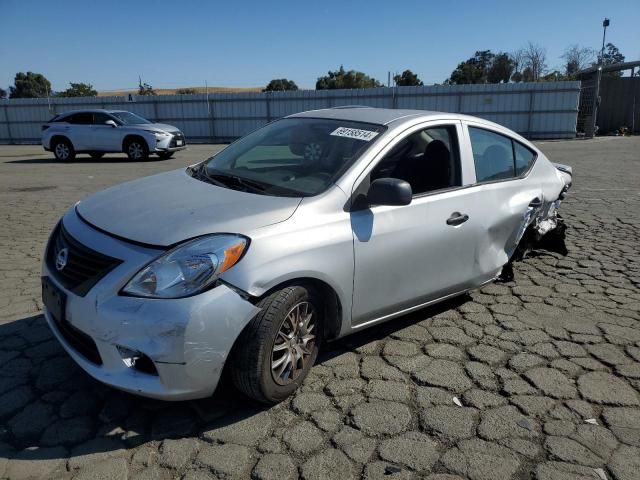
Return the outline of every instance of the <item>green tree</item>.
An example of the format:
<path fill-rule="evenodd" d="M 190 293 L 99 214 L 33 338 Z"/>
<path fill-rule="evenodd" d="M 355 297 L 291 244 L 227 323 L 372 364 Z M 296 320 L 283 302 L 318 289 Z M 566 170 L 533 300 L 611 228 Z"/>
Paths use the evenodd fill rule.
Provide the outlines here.
<path fill-rule="evenodd" d="M 262 90 L 263 92 L 270 91 L 295 91 L 299 89 L 295 82 L 291 80 L 284 78 L 279 79 L 274 79 L 269 82 L 266 87 Z"/>
<path fill-rule="evenodd" d="M 612 64 L 621 63 L 625 61 L 625 57 L 613 43 L 607 43 L 605 47 L 605 51 L 602 57 L 602 62 L 604 65 L 608 65 Z"/>
<path fill-rule="evenodd" d="M 181 88 L 176 90 L 176 94 L 183 95 L 187 95 L 196 94 L 198 93 L 196 89 L 192 88 Z"/>
<path fill-rule="evenodd" d="M 0 99 L 2 99 L 6 98 L 7 94 L 7 91 L 1 88 L 0 89 Z"/>
<path fill-rule="evenodd" d="M 97 96 L 97 92 L 91 84 L 83 83 L 76 83 L 70 82 L 70 87 L 63 91 L 57 93 L 57 96 L 64 97 L 86 97 Z"/>
<path fill-rule="evenodd" d="M 139 86 L 138 95 L 149 96 L 153 96 L 157 95 L 155 91 L 152 86 L 146 83 L 139 82 Z"/>
<path fill-rule="evenodd" d="M 512 59 L 509 54 L 501 52 L 495 55 L 492 60 L 487 75 L 487 81 L 490 83 L 508 83 L 513 73 L 515 67 Z"/>
<path fill-rule="evenodd" d="M 451 84 L 464 84 L 487 83 L 489 70 L 495 56 L 489 49 L 484 51 L 476 51 L 474 56 L 465 61 L 460 63 L 452 73 L 446 83 Z"/>
<path fill-rule="evenodd" d="M 607 43 L 605 47 L 604 55 L 602 55 L 601 61 L 603 65 L 612 65 L 617 63 L 621 63 L 625 61 L 625 57 L 613 43 Z M 616 72 L 606 72 L 602 75 L 609 76 L 613 76 L 618 77 L 622 76 L 621 70 Z"/>
<path fill-rule="evenodd" d="M 381 83 L 362 72 L 352 70 L 346 71 L 341 64 L 339 70 L 333 71 L 329 71 L 327 75 L 317 79 L 316 86 L 316 90 L 335 89 L 346 89 L 369 88 L 381 87 Z"/>
<path fill-rule="evenodd" d="M 414 74 L 411 70 L 407 69 L 400 74 L 393 77 L 395 84 L 399 86 L 422 86 L 423 82 L 418 78 L 417 74 Z"/>
<path fill-rule="evenodd" d="M 42 74 L 31 72 L 19 72 L 15 74 L 14 85 L 9 87 L 10 91 L 10 98 L 40 98 L 49 96 L 51 89 L 51 84 Z"/>

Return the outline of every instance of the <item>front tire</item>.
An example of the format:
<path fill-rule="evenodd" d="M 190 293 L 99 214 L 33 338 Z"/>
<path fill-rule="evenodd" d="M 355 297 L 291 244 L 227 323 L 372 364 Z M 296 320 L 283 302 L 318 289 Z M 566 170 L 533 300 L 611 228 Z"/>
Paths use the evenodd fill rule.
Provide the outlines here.
<path fill-rule="evenodd" d="M 145 140 L 141 138 L 133 138 L 126 143 L 125 148 L 125 152 L 130 160 L 135 161 L 143 161 L 148 159 L 149 155 L 149 150 Z"/>
<path fill-rule="evenodd" d="M 311 287 L 299 285 L 286 287 L 271 294 L 257 304 L 261 309 L 257 316 L 248 324 L 236 342 L 239 347 L 235 349 L 230 359 L 231 374 L 235 386 L 246 395 L 262 403 L 273 404 L 280 402 L 289 396 L 300 386 L 317 358 L 322 335 L 322 303 L 318 294 Z"/>
<path fill-rule="evenodd" d="M 69 140 L 65 138 L 57 138 L 52 141 L 51 148 L 53 152 L 56 159 L 60 161 L 72 161 L 75 157 L 75 151 L 73 146 Z"/>

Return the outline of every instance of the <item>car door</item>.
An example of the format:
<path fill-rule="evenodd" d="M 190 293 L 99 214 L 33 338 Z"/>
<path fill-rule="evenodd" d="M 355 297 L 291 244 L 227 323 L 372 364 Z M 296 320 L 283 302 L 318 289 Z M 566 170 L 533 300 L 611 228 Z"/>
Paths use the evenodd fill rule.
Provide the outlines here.
<path fill-rule="evenodd" d="M 92 134 L 92 140 L 93 148 L 98 151 L 114 152 L 122 150 L 121 134 L 120 127 L 115 127 L 106 123 L 108 120 L 115 121 L 111 116 L 101 112 L 95 112 L 93 115 L 93 119 L 91 128 Z"/>
<path fill-rule="evenodd" d="M 383 150 L 376 161 L 361 176 L 353 191 L 354 199 L 366 191 L 371 181 L 384 177 L 402 178 L 412 184 L 413 198 L 408 206 L 372 206 L 351 211 L 351 221 L 354 234 L 354 283 L 352 323 L 355 327 L 383 319 L 397 313 L 468 288 L 474 272 L 474 244 L 482 224 L 477 211 L 469 213 L 470 203 L 474 201 L 465 185 L 471 180 L 468 166 L 461 161 L 470 155 L 461 153 L 462 125 L 458 120 L 441 123 L 431 122 L 414 127 L 400 135 Z"/>
<path fill-rule="evenodd" d="M 72 115 L 69 120 L 70 126 L 66 133 L 70 139 L 76 151 L 84 151 L 91 150 L 92 140 L 92 132 L 91 128 L 92 126 L 93 116 L 91 112 L 79 112 Z"/>

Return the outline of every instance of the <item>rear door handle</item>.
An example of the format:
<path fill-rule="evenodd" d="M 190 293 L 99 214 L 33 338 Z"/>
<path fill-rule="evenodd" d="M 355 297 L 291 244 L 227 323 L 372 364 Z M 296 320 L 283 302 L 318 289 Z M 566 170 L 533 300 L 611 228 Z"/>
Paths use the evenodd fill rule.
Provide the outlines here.
<path fill-rule="evenodd" d="M 453 212 L 451 216 L 446 220 L 447 225 L 454 226 L 460 225 L 465 222 L 470 218 L 467 214 L 463 214 L 459 212 Z"/>
<path fill-rule="evenodd" d="M 530 202 L 529 206 L 534 208 L 538 208 L 542 206 L 543 203 L 541 199 L 537 197 Z"/>

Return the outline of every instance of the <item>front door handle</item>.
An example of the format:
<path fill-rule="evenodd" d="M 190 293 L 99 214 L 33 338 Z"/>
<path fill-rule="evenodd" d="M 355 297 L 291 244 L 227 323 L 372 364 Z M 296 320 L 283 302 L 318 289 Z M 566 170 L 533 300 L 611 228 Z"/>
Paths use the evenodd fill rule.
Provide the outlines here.
<path fill-rule="evenodd" d="M 454 212 L 446 221 L 447 225 L 453 226 L 457 226 L 460 225 L 465 222 L 470 218 L 467 214 L 463 214 L 459 212 Z"/>

